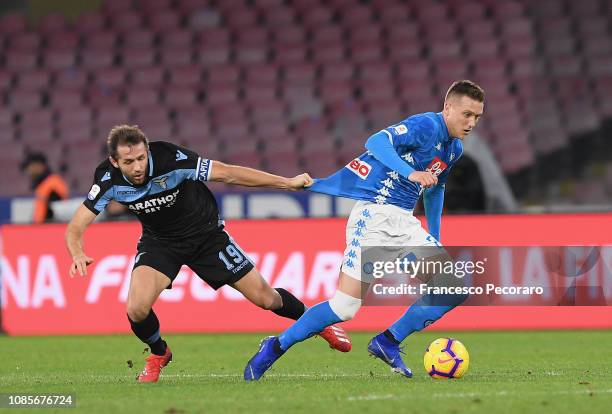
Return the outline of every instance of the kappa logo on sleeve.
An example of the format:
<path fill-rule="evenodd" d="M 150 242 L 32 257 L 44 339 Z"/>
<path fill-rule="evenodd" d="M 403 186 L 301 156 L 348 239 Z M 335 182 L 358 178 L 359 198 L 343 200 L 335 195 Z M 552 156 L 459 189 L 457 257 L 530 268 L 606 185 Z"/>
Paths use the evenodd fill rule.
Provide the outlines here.
<path fill-rule="evenodd" d="M 94 200 L 99 193 L 100 191 L 100 187 L 96 184 L 94 184 L 91 188 L 87 196 L 89 200 Z"/>
<path fill-rule="evenodd" d="M 426 171 L 431 173 L 432 174 L 437 177 L 438 176 L 447 168 L 447 164 L 438 157 L 435 157 L 431 162 L 426 169 Z"/>

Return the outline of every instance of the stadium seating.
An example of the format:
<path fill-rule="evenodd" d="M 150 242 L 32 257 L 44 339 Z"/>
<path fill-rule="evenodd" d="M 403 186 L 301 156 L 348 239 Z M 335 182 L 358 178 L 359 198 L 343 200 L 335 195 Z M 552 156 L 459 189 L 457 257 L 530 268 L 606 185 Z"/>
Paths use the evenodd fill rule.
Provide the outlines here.
<path fill-rule="evenodd" d="M 60 14 L 49 14 L 30 26 L 22 15 L 14 12 L 0 17 L 0 93 L 3 103 L 0 138 L 19 154 L 32 144 L 45 151 L 68 145 L 70 157 L 58 160 L 54 168 L 65 166 L 68 179 L 83 191 L 91 179 L 82 175 L 94 165 L 72 164 L 81 152 L 88 161 L 92 146 L 75 147 L 76 143 L 96 139 L 102 143 L 109 127 L 120 122 L 136 122 L 154 139 L 173 139 L 217 157 L 294 174 L 306 168 L 319 175 L 357 155 L 367 134 L 416 111 L 439 110 L 444 90 L 453 79 L 470 78 L 482 84 L 488 92 L 485 120 L 479 129 L 507 173 L 514 173 L 532 164 L 535 159 L 570 145 L 570 137 L 593 127 L 612 114 L 612 43 L 610 39 L 611 15 L 602 1 L 455 0 L 426 2 L 411 0 L 329 0 L 265 0 L 249 1 L 175 0 L 135 1 L 105 0 L 99 9 L 87 12 L 71 23 Z M 24 194 L 22 179 L 2 181 L 1 195 Z"/>

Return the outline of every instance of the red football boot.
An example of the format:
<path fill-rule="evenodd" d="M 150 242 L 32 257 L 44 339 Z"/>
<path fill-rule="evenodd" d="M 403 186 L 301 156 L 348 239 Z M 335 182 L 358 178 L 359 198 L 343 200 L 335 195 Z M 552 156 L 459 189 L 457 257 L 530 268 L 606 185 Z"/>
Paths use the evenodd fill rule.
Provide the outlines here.
<path fill-rule="evenodd" d="M 350 339 L 348 335 L 344 329 L 335 325 L 326 327 L 321 333 L 317 334 L 329 343 L 330 348 L 337 350 L 341 352 L 349 352 L 352 348 L 352 344 Z"/>
<path fill-rule="evenodd" d="M 172 360 L 172 354 L 170 349 L 167 345 L 166 349 L 165 354 L 161 356 L 153 354 L 146 358 L 146 364 L 143 370 L 139 375 L 137 379 L 138 382 L 157 382 L 159 378 L 161 370 L 164 367 Z"/>

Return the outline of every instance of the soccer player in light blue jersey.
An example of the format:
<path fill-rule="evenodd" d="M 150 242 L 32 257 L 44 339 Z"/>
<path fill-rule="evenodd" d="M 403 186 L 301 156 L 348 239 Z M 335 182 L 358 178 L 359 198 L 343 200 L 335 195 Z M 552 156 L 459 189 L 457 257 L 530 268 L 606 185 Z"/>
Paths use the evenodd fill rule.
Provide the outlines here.
<path fill-rule="evenodd" d="M 361 246 L 440 246 L 440 226 L 446 180 L 451 169 L 463 153 L 462 141 L 474 128 L 483 114 L 484 92 L 480 86 L 467 80 L 453 82 L 447 92 L 442 112 L 416 114 L 369 137 L 365 144 L 366 152 L 329 177 L 315 181 L 309 190 L 358 200 L 351 212 L 346 229 L 346 248 L 339 278 L 338 288 L 333 297 L 310 308 L 290 327 L 279 336 L 264 338 L 257 352 L 245 367 L 244 378 L 248 381 L 257 380 L 293 345 L 321 331 L 324 327 L 353 318 L 362 305 L 361 292 L 366 292 L 371 281 L 361 270 Z M 369 353 L 385 362 L 396 372 L 410 379 L 412 372 L 402 361 L 399 344 L 410 334 L 420 330 L 439 319 L 447 312 L 465 300 L 464 296 L 458 297 L 455 302 L 441 301 L 434 295 L 425 295 L 418 300 L 389 328 L 372 339 L 368 346 Z M 422 228 L 420 222 L 412 213 L 416 203 L 422 193 L 429 233 Z"/>
<path fill-rule="evenodd" d="M 76 211 L 66 229 L 66 244 L 72 260 L 69 272 L 71 276 L 87 274 L 87 268 L 94 260 L 85 253 L 82 239 L 87 228 L 112 200 L 122 204 L 138 218 L 142 225 L 142 231 L 132 269 L 126 305 L 129 324 L 136 337 L 148 345 L 152 353 L 146 359 L 145 367 L 137 378 L 137 382 L 158 382 L 162 370 L 173 358 L 172 352 L 161 334 L 160 322 L 152 307 L 162 292 L 171 288 L 182 267 L 186 265 L 213 289 L 217 290 L 226 285 L 230 286 L 254 304 L 280 316 L 297 320 L 306 310 L 304 304 L 283 288 L 272 289 L 252 262 L 226 230 L 215 197 L 207 186 L 210 181 L 237 185 L 294 190 L 302 189 L 313 182 L 308 173 L 288 178 L 245 167 L 227 164 L 206 158 L 186 148 L 164 141 L 151 141 L 139 127 L 130 125 L 118 125 L 111 129 L 107 140 L 108 158 L 100 163 L 94 173 L 94 181 L 86 199 Z M 319 334 L 333 348 L 347 353 L 352 343 L 342 328 L 329 327 Z"/>

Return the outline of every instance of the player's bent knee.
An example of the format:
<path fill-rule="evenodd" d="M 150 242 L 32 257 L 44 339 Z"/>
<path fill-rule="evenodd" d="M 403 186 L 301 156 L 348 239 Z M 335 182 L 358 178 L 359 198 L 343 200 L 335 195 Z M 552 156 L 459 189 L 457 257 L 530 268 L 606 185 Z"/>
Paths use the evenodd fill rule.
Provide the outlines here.
<path fill-rule="evenodd" d="M 269 297 L 265 297 L 262 302 L 263 303 L 259 306 L 265 310 L 275 310 L 281 307 L 281 302 L 280 297 L 278 298 L 273 297 L 275 296 L 270 295 Z"/>
<path fill-rule="evenodd" d="M 255 304 L 261 308 L 265 310 L 274 310 L 278 309 L 282 307 L 282 300 L 280 294 L 273 289 L 269 289 L 271 291 L 260 294 L 258 297 Z"/>
<path fill-rule="evenodd" d="M 360 308 L 362 303 L 362 300 L 349 295 L 341 291 L 337 290 L 333 297 L 329 300 L 329 304 L 333 312 L 340 318 L 344 321 L 348 321 L 354 317 Z"/>
<path fill-rule="evenodd" d="M 134 322 L 139 322 L 145 319 L 148 315 L 150 313 L 151 307 L 140 304 L 128 303 L 127 306 L 127 313 L 129 318 Z"/>

